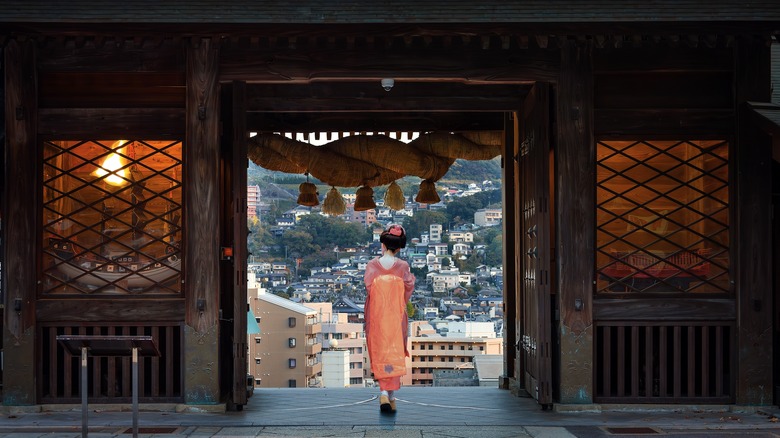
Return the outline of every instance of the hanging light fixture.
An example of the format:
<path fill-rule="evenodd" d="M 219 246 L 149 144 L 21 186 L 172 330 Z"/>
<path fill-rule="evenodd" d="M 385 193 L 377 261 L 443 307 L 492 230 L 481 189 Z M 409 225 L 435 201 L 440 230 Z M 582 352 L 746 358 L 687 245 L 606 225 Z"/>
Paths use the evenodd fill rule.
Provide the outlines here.
<path fill-rule="evenodd" d="M 111 148 L 113 152 L 107 157 L 104 160 L 92 174 L 98 178 L 102 178 L 107 184 L 115 186 L 122 186 L 128 184 L 127 175 L 127 170 L 123 167 L 125 163 L 123 158 L 121 148 L 128 142 L 125 140 L 119 140 L 114 142 Z"/>

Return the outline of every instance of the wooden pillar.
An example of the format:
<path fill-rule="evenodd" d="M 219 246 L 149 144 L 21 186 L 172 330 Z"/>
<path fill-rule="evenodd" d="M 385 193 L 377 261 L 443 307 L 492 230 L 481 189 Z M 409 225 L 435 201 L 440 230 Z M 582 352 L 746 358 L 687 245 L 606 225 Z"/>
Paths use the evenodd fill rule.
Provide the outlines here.
<path fill-rule="evenodd" d="M 35 307 L 37 267 L 36 252 L 39 237 L 37 225 L 38 191 L 38 149 L 36 140 L 37 112 L 37 80 L 35 64 L 35 46 L 32 40 L 22 41 L 10 40 L 5 49 L 5 119 L 7 140 L 5 154 L 6 180 L 13 183 L 6 185 L 3 198 L 5 216 L 3 220 L 4 258 L 3 275 L 5 283 L 5 305 L 3 329 L 3 345 L 4 351 L 3 400 L 5 405 L 32 405 L 36 403 L 35 371 Z"/>
<path fill-rule="evenodd" d="M 771 186 L 772 149 L 770 139 L 751 123 L 747 101 L 770 102 L 770 49 L 768 40 L 745 36 L 737 40 L 735 63 L 735 86 L 736 94 L 737 134 L 735 152 L 736 160 L 736 200 L 733 204 L 735 214 L 733 263 L 738 313 L 736 403 L 744 405 L 772 405 L 772 311 Z"/>
<path fill-rule="evenodd" d="M 185 230 L 186 240 L 184 245 L 185 255 L 185 372 L 184 376 L 185 402 L 189 404 L 215 404 L 220 401 L 218 359 L 219 269 L 219 138 L 218 51 L 215 43 L 207 38 L 192 38 L 187 49 L 186 72 L 187 77 L 186 106 L 186 140 L 184 146 Z"/>
<path fill-rule="evenodd" d="M 570 40 L 565 42 L 561 48 L 561 62 L 557 93 L 557 114 L 558 140 L 556 148 L 556 186 L 557 191 L 556 242 L 560 322 L 559 330 L 560 346 L 560 403 L 593 403 L 593 339 L 592 300 L 594 275 L 595 239 L 595 147 L 593 129 L 593 79 L 592 44 Z"/>
<path fill-rule="evenodd" d="M 519 270 L 516 247 L 518 226 L 517 183 L 517 143 L 516 126 L 517 114 L 505 114 L 504 127 L 504 150 L 502 162 L 503 198 L 504 213 L 503 220 L 503 259 L 507 268 L 504 272 L 513 274 L 504 276 L 504 369 L 500 386 L 504 389 L 519 388 L 519 377 L 515 374 L 517 357 L 517 335 L 516 322 L 518 316 L 516 306 L 518 298 L 517 282 L 515 273 Z"/>

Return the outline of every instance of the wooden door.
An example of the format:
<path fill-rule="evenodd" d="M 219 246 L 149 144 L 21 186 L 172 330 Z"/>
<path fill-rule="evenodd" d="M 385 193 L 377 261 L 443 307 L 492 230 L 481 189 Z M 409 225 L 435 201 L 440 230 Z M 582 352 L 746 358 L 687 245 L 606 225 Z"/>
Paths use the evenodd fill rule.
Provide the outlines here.
<path fill-rule="evenodd" d="M 551 307 L 550 192 L 549 164 L 550 154 L 549 85 L 537 83 L 527 97 L 520 119 L 519 133 L 520 143 L 518 160 L 520 176 L 519 200 L 521 229 L 518 238 L 520 242 L 519 261 L 521 298 L 519 314 L 521 322 L 518 333 L 523 380 L 526 391 L 545 407 L 552 403 L 551 376 Z"/>

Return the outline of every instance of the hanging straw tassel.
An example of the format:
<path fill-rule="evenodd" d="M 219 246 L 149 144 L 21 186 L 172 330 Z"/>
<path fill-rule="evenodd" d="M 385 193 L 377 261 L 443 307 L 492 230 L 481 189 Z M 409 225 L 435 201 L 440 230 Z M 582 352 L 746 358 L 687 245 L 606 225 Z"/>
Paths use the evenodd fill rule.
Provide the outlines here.
<path fill-rule="evenodd" d="M 416 196 L 415 201 L 419 203 L 430 204 L 434 204 L 440 202 L 440 198 L 436 191 L 434 182 L 426 179 L 422 181 L 420 185 L 420 189 Z"/>
<path fill-rule="evenodd" d="M 299 190 L 299 195 L 297 201 L 299 205 L 309 206 L 313 207 L 319 205 L 318 195 L 316 187 L 313 183 L 308 182 L 300 183 Z"/>
<path fill-rule="evenodd" d="M 394 210 L 402 210 L 405 206 L 405 197 L 403 192 L 399 185 L 394 181 L 388 186 L 388 188 L 384 196 L 385 206 L 386 206 Z"/>
<path fill-rule="evenodd" d="M 362 186 L 357 190 L 356 195 L 356 200 L 354 206 L 354 211 L 363 211 L 376 208 L 376 205 L 373 198 L 373 189 L 367 186 Z"/>
<path fill-rule="evenodd" d="M 333 186 L 328 192 L 323 202 L 322 207 L 322 213 L 327 214 L 333 216 L 338 216 L 344 214 L 346 211 L 346 205 L 344 200 L 342 196 L 338 190 Z"/>

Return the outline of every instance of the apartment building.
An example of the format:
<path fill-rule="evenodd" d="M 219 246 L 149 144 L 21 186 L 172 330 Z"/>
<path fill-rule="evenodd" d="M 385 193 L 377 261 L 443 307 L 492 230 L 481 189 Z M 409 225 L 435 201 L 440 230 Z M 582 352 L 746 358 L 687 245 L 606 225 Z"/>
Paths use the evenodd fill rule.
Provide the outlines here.
<path fill-rule="evenodd" d="M 503 339 L 497 338 L 443 337 L 430 335 L 426 337 L 410 337 L 410 345 L 411 367 L 407 374 L 411 376 L 411 386 L 434 386 L 434 373 L 444 370 L 451 371 L 474 368 L 475 357 L 483 355 L 503 355 Z"/>
<path fill-rule="evenodd" d="M 255 386 L 268 388 L 309 387 L 319 387 L 321 380 L 322 366 L 320 358 L 321 346 L 320 342 L 322 326 L 317 311 L 276 295 L 266 293 L 261 289 L 249 289 L 250 295 L 256 295 L 249 300 L 251 308 L 260 326 L 262 333 L 249 336 L 248 372 L 255 377 Z"/>
<path fill-rule="evenodd" d="M 349 375 L 346 387 L 365 387 L 365 358 L 367 354 L 365 343 L 364 327 L 362 322 L 349 322 L 351 313 L 333 313 L 333 303 L 306 303 L 305 306 L 316 310 L 322 325 L 320 342 L 324 351 L 333 348 L 335 340 L 338 350 L 346 350 L 348 354 L 348 363 Z"/>
<path fill-rule="evenodd" d="M 434 243 L 438 243 L 442 241 L 442 236 L 443 226 L 440 224 L 430 224 L 429 227 L 429 241 Z"/>
<path fill-rule="evenodd" d="M 461 231 L 449 231 L 449 239 L 450 243 L 473 243 L 473 233 L 469 232 Z"/>
<path fill-rule="evenodd" d="M 481 227 L 488 226 L 492 226 L 499 225 L 502 220 L 502 209 L 480 209 L 475 212 L 474 217 L 474 224 Z"/>
<path fill-rule="evenodd" d="M 254 218 L 258 216 L 260 201 L 260 190 L 259 186 L 255 185 L 247 186 L 247 218 Z"/>

